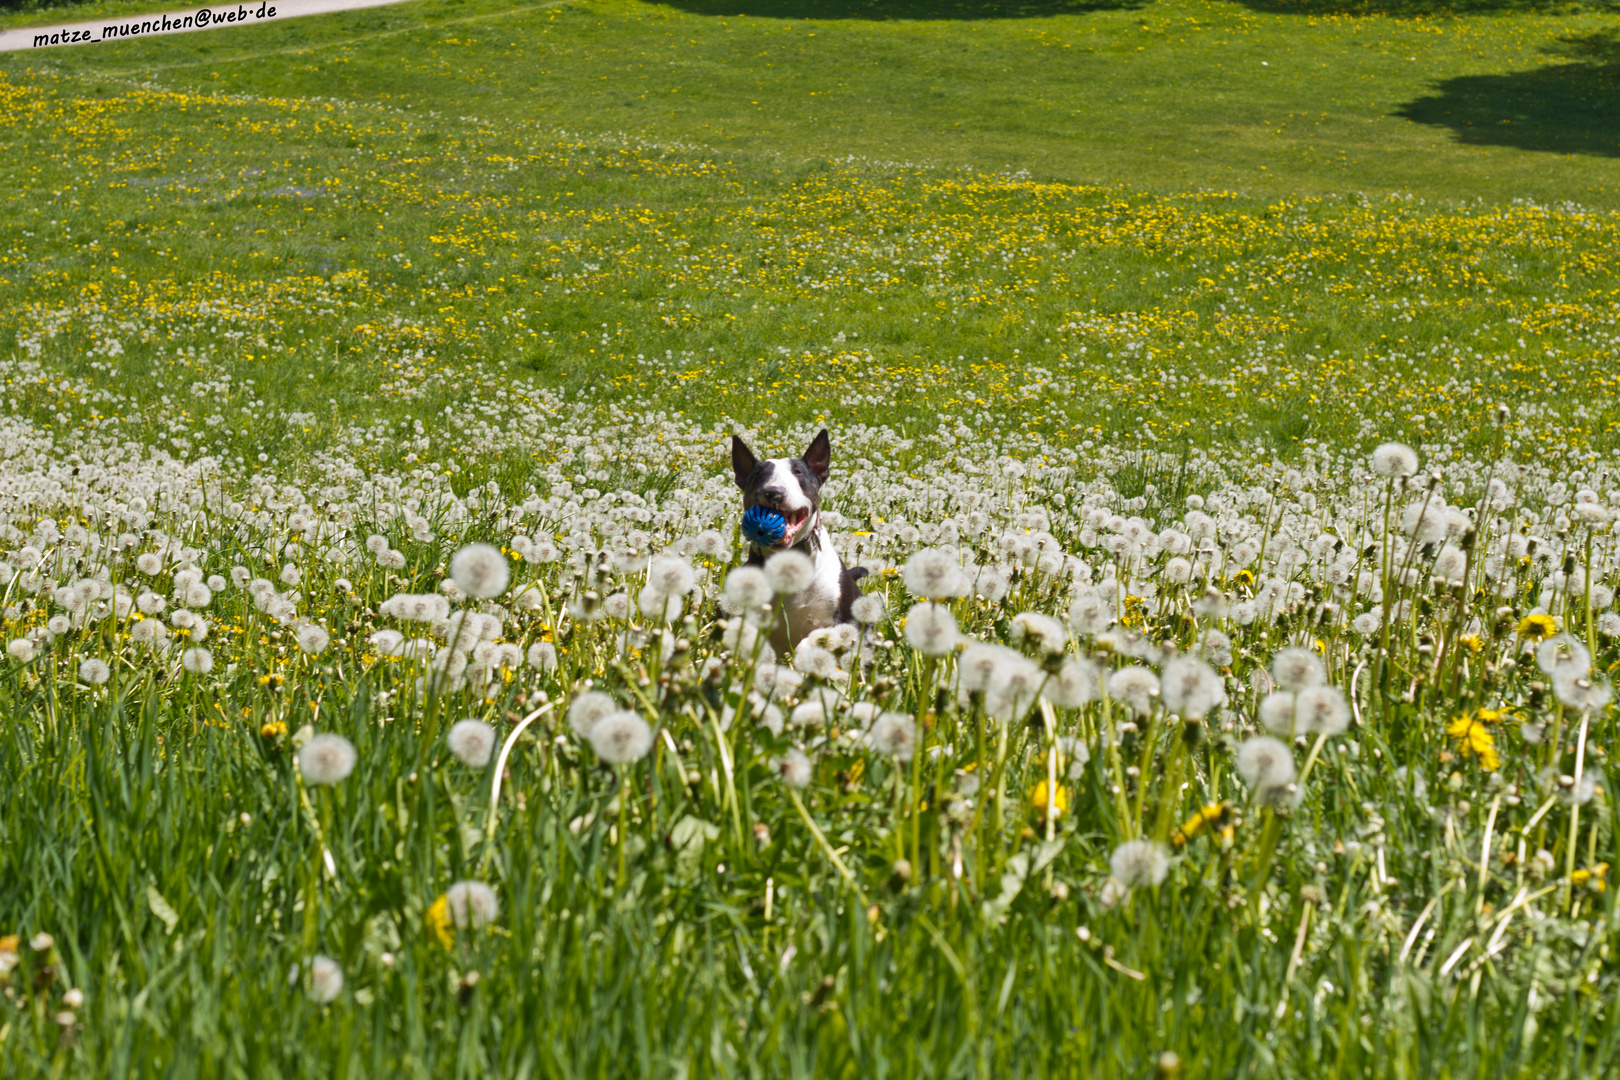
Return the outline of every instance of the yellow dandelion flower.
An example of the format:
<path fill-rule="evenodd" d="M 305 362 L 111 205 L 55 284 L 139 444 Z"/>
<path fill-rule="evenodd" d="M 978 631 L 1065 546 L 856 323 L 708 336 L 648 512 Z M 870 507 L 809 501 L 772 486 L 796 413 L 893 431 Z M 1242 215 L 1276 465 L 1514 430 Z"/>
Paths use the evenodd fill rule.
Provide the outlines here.
<path fill-rule="evenodd" d="M 1207 829 L 1217 832 L 1224 832 L 1231 828 L 1233 806 L 1228 800 L 1208 805 L 1197 811 L 1172 833 L 1171 840 L 1173 846 L 1179 848 L 1184 846 Z"/>
<path fill-rule="evenodd" d="M 287 735 L 287 725 L 281 721 L 269 721 L 262 725 L 259 733 L 261 738 L 269 740 Z"/>
<path fill-rule="evenodd" d="M 1062 785 L 1058 785 L 1049 798 L 1047 781 L 1043 780 L 1036 784 L 1029 797 L 1032 812 L 1037 820 L 1044 822 L 1050 800 L 1055 817 L 1061 817 L 1068 807 L 1069 803 L 1067 792 Z"/>
<path fill-rule="evenodd" d="M 1481 639 L 1478 635 L 1466 635 L 1459 639 L 1460 644 L 1469 651 L 1472 655 L 1479 655 L 1483 649 L 1483 643 Z"/>
<path fill-rule="evenodd" d="M 1571 876 L 1571 883 L 1577 887 L 1589 885 L 1594 892 L 1603 892 L 1606 888 L 1606 876 L 1610 865 L 1606 862 L 1601 862 L 1588 869 L 1582 869 L 1574 871 Z"/>
<path fill-rule="evenodd" d="M 1465 756 L 1477 758 L 1480 767 L 1488 771 L 1496 771 L 1500 766 L 1500 760 L 1496 751 L 1494 737 L 1486 725 L 1475 715 L 1465 714 L 1458 717 L 1448 725 L 1447 734 L 1457 742 L 1459 752 Z"/>
<path fill-rule="evenodd" d="M 1555 619 L 1550 614 L 1538 613 L 1527 617 L 1518 625 L 1518 634 L 1522 637 L 1537 640 L 1541 640 L 1550 637 L 1557 632 L 1558 627 Z"/>
<path fill-rule="evenodd" d="M 453 947 L 454 939 L 447 894 L 440 894 L 434 901 L 425 914 L 426 924 L 433 932 L 443 947 L 448 950 Z"/>

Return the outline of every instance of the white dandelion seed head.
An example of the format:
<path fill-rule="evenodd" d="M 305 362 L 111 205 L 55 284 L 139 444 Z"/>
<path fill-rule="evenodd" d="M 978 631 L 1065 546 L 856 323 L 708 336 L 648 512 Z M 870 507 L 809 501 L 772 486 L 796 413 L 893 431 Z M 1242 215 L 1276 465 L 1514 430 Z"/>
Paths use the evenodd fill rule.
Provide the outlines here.
<path fill-rule="evenodd" d="M 11 658 L 20 663 L 29 663 L 36 657 L 36 648 L 34 642 L 27 638 L 15 638 L 8 643 L 7 651 Z"/>
<path fill-rule="evenodd" d="M 1049 680 L 1045 672 L 1030 659 L 1013 652 L 1004 662 L 996 665 L 985 693 L 984 706 L 987 716 L 1002 722 L 1010 722 L 1023 718 L 1034 706 L 1038 695 Z"/>
<path fill-rule="evenodd" d="M 341 994 L 344 986 L 344 975 L 341 967 L 335 959 L 322 955 L 317 955 L 310 960 L 307 983 L 307 991 L 311 999 L 319 1004 L 329 1004 Z"/>
<path fill-rule="evenodd" d="M 301 572 L 297 566 L 291 563 L 287 563 L 283 568 L 279 576 L 280 581 L 285 585 L 290 586 L 295 586 L 299 584 L 302 578 Z"/>
<path fill-rule="evenodd" d="M 167 629 L 162 623 L 155 619 L 145 619 L 134 624 L 130 629 L 131 641 L 140 644 L 150 644 L 157 645 L 167 640 Z M 17 656 L 14 649 L 13 656 Z"/>
<path fill-rule="evenodd" d="M 495 729 L 485 722 L 470 718 L 459 721 L 451 727 L 446 736 L 446 744 L 451 753 L 465 765 L 475 768 L 484 768 L 490 761 L 497 741 Z"/>
<path fill-rule="evenodd" d="M 1416 474 L 1419 464 L 1417 454 L 1409 446 L 1396 442 L 1387 442 L 1376 447 L 1371 456 L 1371 461 L 1374 472 L 1383 477 L 1407 477 Z"/>
<path fill-rule="evenodd" d="M 1201 719 L 1226 700 L 1224 681 L 1206 662 L 1189 657 L 1178 657 L 1166 663 L 1161 672 L 1161 698 L 1168 711 L 1187 720 Z"/>
<path fill-rule="evenodd" d="M 81 680 L 92 685 L 103 685 L 109 680 L 111 672 L 109 665 L 101 659 L 92 657 L 82 661 L 79 668 L 79 676 Z"/>
<path fill-rule="evenodd" d="M 390 549 L 390 545 L 387 538 L 379 534 L 373 534 L 368 536 L 365 542 L 365 547 L 367 551 L 374 555 L 378 555 Z"/>
<path fill-rule="evenodd" d="M 1046 614 L 1026 610 L 1015 616 L 1011 622 L 1010 637 L 1015 645 L 1029 644 L 1045 653 L 1055 655 L 1063 653 L 1068 641 L 1068 632 L 1061 622 Z"/>
<path fill-rule="evenodd" d="M 299 627 L 296 633 L 296 639 L 299 649 L 306 654 L 314 656 L 324 652 L 330 643 L 330 635 L 324 628 L 312 623 L 305 623 Z"/>
<path fill-rule="evenodd" d="M 806 642 L 802 642 L 794 654 L 793 667 L 807 675 L 830 680 L 840 674 L 837 657 L 829 651 Z"/>
<path fill-rule="evenodd" d="M 882 621 L 887 613 L 887 606 L 883 595 L 878 593 L 863 593 L 854 600 L 851 606 L 851 615 L 858 624 L 871 625 Z"/>
<path fill-rule="evenodd" d="M 795 748 L 789 750 L 774 762 L 774 768 L 785 784 L 796 789 L 804 789 L 809 785 L 813 773 L 812 762 L 801 750 Z"/>
<path fill-rule="evenodd" d="M 1132 665 L 1119 669 L 1109 676 L 1106 683 L 1107 695 L 1113 700 L 1125 705 L 1138 716 L 1149 716 L 1153 711 L 1160 692 L 1160 681 L 1152 671 L 1144 667 Z"/>
<path fill-rule="evenodd" d="M 1088 659 L 1072 657 L 1066 660 L 1047 683 L 1042 693 L 1056 708 L 1079 708 L 1099 698 L 1102 692 L 1101 673 L 1097 665 Z"/>
<path fill-rule="evenodd" d="M 640 760 L 652 749 L 653 733 L 646 721 L 636 711 L 620 710 L 611 713 L 597 721 L 590 730 L 589 742 L 600 760 L 612 765 L 624 765 Z"/>
<path fill-rule="evenodd" d="M 988 690 L 1000 668 L 1023 658 L 1015 651 L 1003 645 L 974 641 L 963 649 L 957 660 L 959 684 L 962 689 L 969 692 L 982 692 Z"/>
<path fill-rule="evenodd" d="M 1092 756 L 1091 747 L 1083 739 L 1075 736 L 1060 736 L 1058 740 L 1059 750 L 1067 762 L 1066 775 L 1069 780 L 1077 781 L 1083 778 L 1085 768 Z"/>
<path fill-rule="evenodd" d="M 1117 847 L 1110 857 L 1111 876 L 1127 888 L 1159 886 L 1166 878 L 1170 865 L 1170 855 L 1162 845 L 1150 840 L 1134 840 L 1123 843 Z"/>
<path fill-rule="evenodd" d="M 1556 675 L 1560 669 L 1568 668 L 1574 670 L 1579 676 L 1591 672 L 1591 656 L 1585 646 L 1568 633 L 1561 633 L 1545 639 L 1536 649 L 1536 661 L 1539 668 L 1548 675 Z"/>
<path fill-rule="evenodd" d="M 505 592 L 510 580 L 510 565 L 499 549 L 491 545 L 479 543 L 465 546 L 458 550 L 452 558 L 450 566 L 451 579 L 462 592 L 470 596 L 486 599 L 496 597 Z"/>
<path fill-rule="evenodd" d="M 1283 795 L 1287 786 L 1293 783 L 1297 774 L 1292 756 L 1285 744 L 1271 736 L 1254 736 L 1242 743 L 1236 756 L 1236 766 L 1239 774 L 1261 801 L 1278 801 Z"/>
<path fill-rule="evenodd" d="M 795 727 L 813 727 L 818 726 L 825 722 L 827 715 L 826 705 L 820 700 L 811 700 L 800 703 L 794 707 L 789 715 L 789 723 Z"/>
<path fill-rule="evenodd" d="M 161 572 L 163 565 L 163 559 L 161 555 L 155 552 L 144 552 L 136 558 L 136 567 L 140 572 L 149 576 L 154 576 Z"/>
<path fill-rule="evenodd" d="M 902 579 L 907 590 L 916 596 L 931 600 L 947 599 L 957 596 L 962 585 L 960 564 L 954 556 L 935 548 L 926 548 L 915 553 L 907 560 L 902 573 Z"/>
<path fill-rule="evenodd" d="M 914 605 L 907 614 L 905 626 L 905 637 L 918 652 L 928 656 L 942 656 L 952 652 L 958 637 L 957 623 L 949 609 L 943 606 L 924 601 Z"/>
<path fill-rule="evenodd" d="M 1258 712 L 1261 724 L 1269 731 L 1280 736 L 1289 737 L 1294 733 L 1296 697 L 1292 691 L 1280 690 L 1269 694 L 1261 701 Z"/>
<path fill-rule="evenodd" d="M 495 921 L 499 914 L 499 899 L 494 889 L 484 882 L 467 880 L 454 883 L 446 891 L 445 897 L 449 913 L 457 929 L 482 929 Z"/>
<path fill-rule="evenodd" d="M 1454 545 L 1446 544 L 1436 557 L 1431 573 L 1434 578 L 1449 582 L 1460 581 L 1466 568 L 1467 558 L 1464 552 Z"/>
<path fill-rule="evenodd" d="M 619 706 L 612 697 L 600 691 L 590 690 L 577 695 L 569 707 L 567 717 L 570 728 L 582 739 L 588 739 L 591 731 L 597 722 L 619 710 Z"/>
<path fill-rule="evenodd" d="M 1295 713 L 1297 732 L 1331 736 L 1340 735 L 1348 727 L 1351 717 L 1351 711 L 1342 692 L 1336 687 L 1323 685 L 1308 687 L 1299 691 L 1295 698 Z"/>
<path fill-rule="evenodd" d="M 1273 657 L 1271 672 L 1279 687 L 1289 690 L 1299 690 L 1321 684 L 1325 679 L 1325 669 L 1321 659 L 1314 651 L 1303 648 L 1287 648 L 1280 651 Z"/>
<path fill-rule="evenodd" d="M 298 757 L 300 770 L 306 783 L 314 785 L 334 785 L 348 777 L 356 765 L 357 753 L 353 745 L 346 737 L 333 733 L 316 734 L 299 750 Z"/>
<path fill-rule="evenodd" d="M 620 573 L 627 574 L 638 574 L 648 567 L 649 558 L 646 554 L 638 549 L 634 549 L 622 550 L 613 553 L 611 560 L 613 568 Z"/>
<path fill-rule="evenodd" d="M 795 595 L 803 591 L 815 580 L 815 565 L 808 555 L 796 550 L 789 550 L 775 553 L 765 563 L 765 573 L 774 592 L 781 595 Z"/>
<path fill-rule="evenodd" d="M 1561 787 L 1558 793 L 1559 800 L 1566 804 L 1584 805 L 1594 798 L 1599 788 L 1603 786 L 1603 774 L 1601 769 L 1589 765 L 1584 768 L 1580 777 L 1572 786 L 1565 788 Z"/>
<path fill-rule="evenodd" d="M 1076 634 L 1084 636 L 1093 636 L 1107 630 L 1114 623 L 1114 613 L 1111 605 L 1098 594 L 1086 592 L 1076 597 L 1071 604 L 1069 610 L 1070 625 Z"/>
<path fill-rule="evenodd" d="M 735 613 L 769 604 L 773 599 L 774 591 L 771 581 L 762 568 L 748 565 L 733 568 L 725 579 L 723 590 L 725 598 L 732 606 Z"/>
<path fill-rule="evenodd" d="M 524 659 L 530 667 L 542 673 L 548 673 L 556 670 L 558 665 L 558 656 L 554 644 L 547 642 L 535 642 L 529 646 Z"/>
<path fill-rule="evenodd" d="M 1421 496 L 1406 506 L 1401 515 L 1401 530 L 1419 545 L 1439 542 L 1445 538 L 1450 528 L 1449 509 L 1440 498 Z"/>
<path fill-rule="evenodd" d="M 1103 910 L 1110 910 L 1116 907 L 1130 896 L 1130 889 L 1115 877 L 1109 876 L 1103 883 L 1098 895 L 1098 901 Z"/>
<path fill-rule="evenodd" d="M 668 555 L 661 555 L 651 561 L 648 569 L 647 586 L 668 597 L 678 597 L 690 592 L 695 582 L 694 568 L 686 559 Z"/>
<path fill-rule="evenodd" d="M 180 657 L 181 666 L 185 671 L 195 674 L 207 674 L 213 669 L 214 663 L 213 655 L 209 649 L 201 647 L 192 647 L 182 651 Z"/>
<path fill-rule="evenodd" d="M 403 650 L 404 642 L 404 636 L 401 632 L 391 629 L 383 629 L 375 632 L 368 637 L 368 642 L 379 656 L 399 656 Z"/>
<path fill-rule="evenodd" d="M 1611 684 L 1602 676 L 1592 672 L 1581 672 L 1576 665 L 1558 665 L 1551 678 L 1555 695 L 1559 701 L 1569 708 L 1585 712 L 1598 712 L 1608 705 L 1612 697 Z"/>
<path fill-rule="evenodd" d="M 1000 603 L 1007 595 L 1011 586 L 1007 577 L 998 567 L 983 567 L 974 580 L 973 588 L 978 596 L 991 603 Z"/>
<path fill-rule="evenodd" d="M 637 606 L 644 617 L 651 620 L 672 623 L 679 619 L 684 607 L 683 593 L 666 593 L 648 583 L 640 592 Z"/>
<path fill-rule="evenodd" d="M 873 722 L 867 733 L 868 743 L 877 751 L 901 762 L 910 762 L 915 748 L 915 726 L 911 716 L 896 712 L 882 712 Z"/>

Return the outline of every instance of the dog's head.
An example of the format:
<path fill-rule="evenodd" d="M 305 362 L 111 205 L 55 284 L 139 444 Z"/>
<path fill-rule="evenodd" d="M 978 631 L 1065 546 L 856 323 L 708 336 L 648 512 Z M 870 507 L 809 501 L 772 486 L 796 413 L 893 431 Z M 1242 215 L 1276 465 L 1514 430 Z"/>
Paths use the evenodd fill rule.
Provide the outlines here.
<path fill-rule="evenodd" d="M 801 457 L 760 460 L 739 437 L 733 436 L 732 461 L 736 483 L 742 491 L 744 512 L 757 504 L 779 512 L 786 523 L 786 533 L 775 546 L 775 550 L 785 550 L 805 542 L 819 525 L 819 492 L 830 470 L 830 436 L 824 428 L 817 434 Z"/>

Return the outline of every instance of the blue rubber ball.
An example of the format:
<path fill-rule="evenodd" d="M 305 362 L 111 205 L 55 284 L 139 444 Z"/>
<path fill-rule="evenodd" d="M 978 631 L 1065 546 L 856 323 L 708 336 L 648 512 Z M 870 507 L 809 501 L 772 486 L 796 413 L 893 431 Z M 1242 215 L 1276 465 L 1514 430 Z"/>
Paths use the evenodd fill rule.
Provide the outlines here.
<path fill-rule="evenodd" d="M 786 533 L 786 522 L 782 515 L 774 510 L 761 505 L 756 505 L 749 508 L 745 513 L 742 520 L 742 532 L 745 539 L 752 544 L 764 547 L 771 547 L 780 542 Z"/>

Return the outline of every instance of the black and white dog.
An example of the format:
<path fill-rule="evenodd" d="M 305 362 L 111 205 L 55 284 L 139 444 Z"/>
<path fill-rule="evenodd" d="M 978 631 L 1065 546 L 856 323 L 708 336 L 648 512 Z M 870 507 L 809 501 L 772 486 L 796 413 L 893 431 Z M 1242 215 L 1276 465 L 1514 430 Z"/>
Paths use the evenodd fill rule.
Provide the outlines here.
<path fill-rule="evenodd" d="M 851 620 L 851 606 L 861 594 L 856 582 L 867 573 L 864 568 L 846 569 L 820 517 L 820 489 L 830 473 L 830 436 L 825 428 L 817 434 L 801 457 L 759 460 L 739 436 L 732 437 L 732 463 L 736 483 L 742 491 L 744 512 L 758 504 L 779 512 L 787 525 L 782 539 L 769 549 L 751 544 L 749 564 L 762 566 L 768 554 L 797 548 L 814 562 L 815 575 L 810 587 L 782 601 L 785 626 L 780 621 L 772 633 L 772 645 L 780 653 L 797 644 L 812 631 Z"/>

